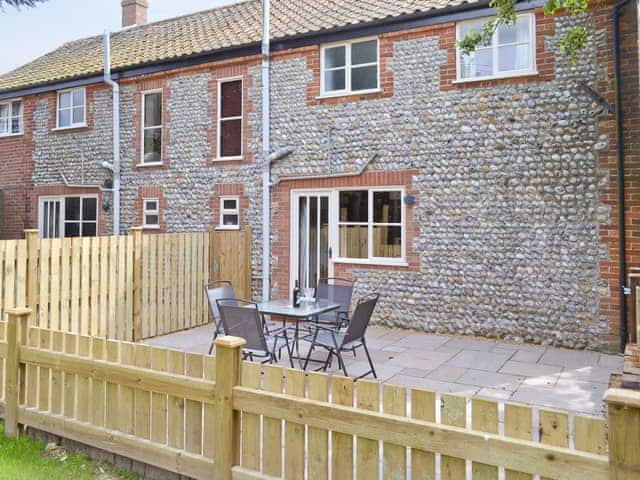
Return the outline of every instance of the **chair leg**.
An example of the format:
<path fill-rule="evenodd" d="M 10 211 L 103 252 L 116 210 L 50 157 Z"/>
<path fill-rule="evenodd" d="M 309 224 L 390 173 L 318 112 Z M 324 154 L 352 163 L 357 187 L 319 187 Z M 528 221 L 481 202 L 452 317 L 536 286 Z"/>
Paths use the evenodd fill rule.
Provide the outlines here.
<path fill-rule="evenodd" d="M 341 367 L 343 371 L 344 375 L 348 377 L 347 369 L 341 354 L 340 349 L 336 349 L 336 354 L 338 358 L 339 364 L 339 368 Z"/>
<path fill-rule="evenodd" d="M 370 356 L 364 337 L 363 336 L 362 341 L 363 347 L 366 355 L 374 377 L 375 378 L 377 379 L 377 375 L 375 370 L 374 365 Z"/>
<path fill-rule="evenodd" d="M 328 351 L 328 355 L 324 365 L 323 369 L 326 373 L 327 369 L 331 366 L 331 360 L 334 352 L 332 348 L 329 348 Z"/>
<path fill-rule="evenodd" d="M 285 336 L 285 339 L 286 347 L 289 357 L 290 364 L 292 368 L 296 368 L 294 366 L 292 355 L 293 353 L 289 343 L 289 340 L 287 336 Z M 281 349 L 279 352 L 280 357 L 281 359 Z"/>
<path fill-rule="evenodd" d="M 214 341 L 212 341 L 209 349 L 208 354 L 211 355 L 213 351 L 214 347 Z M 215 341 L 215 337 L 214 335 L 214 339 Z"/>

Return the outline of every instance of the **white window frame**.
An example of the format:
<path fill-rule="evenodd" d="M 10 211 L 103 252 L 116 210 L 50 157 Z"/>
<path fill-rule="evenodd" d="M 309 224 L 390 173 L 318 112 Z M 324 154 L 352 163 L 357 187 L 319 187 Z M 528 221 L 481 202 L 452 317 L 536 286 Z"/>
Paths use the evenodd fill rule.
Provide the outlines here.
<path fill-rule="evenodd" d="M 160 203 L 159 198 L 143 198 L 142 205 L 143 227 L 149 229 L 156 229 L 160 228 Z M 147 222 L 147 215 L 157 215 L 158 222 L 154 224 Z M 149 209 L 147 206 L 147 202 L 156 202 L 156 209 Z"/>
<path fill-rule="evenodd" d="M 87 111 L 86 88 L 83 87 L 79 88 L 74 88 L 57 91 L 56 122 L 56 130 L 62 130 L 80 128 L 87 126 Z M 73 110 L 76 106 L 73 102 L 74 92 L 82 90 L 83 98 L 83 118 L 82 122 L 73 122 Z M 70 124 L 67 126 L 60 126 L 60 114 L 61 110 L 70 110 Z M 60 96 L 65 93 L 71 93 L 71 102 L 70 106 L 63 109 L 60 106 Z"/>
<path fill-rule="evenodd" d="M 380 84 L 380 42 L 378 37 L 367 37 L 344 41 L 325 44 L 321 46 L 320 57 L 320 98 L 329 97 L 365 94 L 379 92 L 381 91 Z M 355 90 L 351 90 L 351 73 L 352 69 L 351 58 L 351 45 L 364 42 L 376 40 L 376 63 L 357 64 L 357 67 L 363 67 L 377 65 L 377 70 L 376 87 L 371 89 Z M 325 83 L 325 49 L 345 46 L 345 89 L 341 90 L 333 90 L 327 91 Z M 331 69 L 341 69 L 341 67 Z"/>
<path fill-rule="evenodd" d="M 221 196 L 220 199 L 219 208 L 220 212 L 219 217 L 219 224 L 217 229 L 222 230 L 238 230 L 240 227 L 240 196 Z M 238 221 L 238 225 L 225 225 L 223 221 L 224 215 L 237 215 Z M 232 200 L 236 202 L 236 209 L 228 209 L 224 208 L 224 201 Z"/>
<path fill-rule="evenodd" d="M 141 167 L 154 166 L 163 165 L 163 158 L 164 140 L 163 136 L 164 124 L 164 92 L 162 88 L 142 91 L 140 96 L 141 104 L 141 123 L 140 158 L 138 166 Z M 156 162 L 144 162 L 145 153 L 144 146 L 145 131 L 159 128 L 161 138 L 160 161 Z M 156 94 L 161 93 L 161 122 L 159 126 L 145 127 L 145 99 L 147 95 Z"/>
<path fill-rule="evenodd" d="M 225 161 L 242 160 L 244 156 L 244 84 L 244 80 L 242 76 L 237 76 L 235 77 L 231 77 L 218 79 L 217 86 L 217 138 L 216 142 L 217 146 L 216 158 L 215 161 Z M 222 96 L 221 92 L 223 83 L 235 82 L 233 81 L 241 81 L 241 116 L 229 117 L 222 119 L 221 115 L 222 109 Z M 241 140 L 240 151 L 240 155 L 232 156 L 222 156 L 222 147 L 221 143 L 222 139 L 221 130 L 221 126 L 224 121 L 229 121 L 232 120 L 240 120 L 240 136 Z"/>
<path fill-rule="evenodd" d="M 58 238 L 65 238 L 65 225 L 68 223 L 79 223 L 81 227 L 80 231 L 82 231 L 82 223 L 89 223 L 82 220 L 82 216 L 83 200 L 89 198 L 96 199 L 96 218 L 95 222 L 96 226 L 96 237 L 99 233 L 100 218 L 99 207 L 100 209 L 99 199 L 97 194 L 86 194 L 84 195 L 72 195 L 50 196 L 40 196 L 38 199 L 38 223 L 40 234 L 44 233 L 43 205 L 47 201 L 60 201 L 60 207 L 59 230 L 61 236 Z M 65 215 L 65 202 L 67 198 L 80 198 L 80 220 L 66 220 Z M 79 238 L 83 238 L 82 234 Z"/>
<path fill-rule="evenodd" d="M 4 105 L 9 107 L 8 127 L 8 131 L 5 133 L 0 133 L 0 138 L 4 137 L 8 137 L 22 135 L 24 134 L 24 124 L 23 120 L 24 116 L 24 103 L 22 98 L 15 98 L 12 99 L 0 101 L 0 106 Z M 12 129 L 12 121 L 17 118 L 19 119 L 20 131 L 15 133 L 11 131 Z M 21 103 L 21 110 L 20 115 L 15 115 L 13 110 L 16 103 Z"/>
<path fill-rule="evenodd" d="M 499 65 L 498 46 L 505 46 L 521 44 L 525 42 L 516 42 L 498 45 L 498 34 L 497 29 L 492 36 L 490 47 L 492 51 L 493 74 L 488 76 L 464 78 L 462 76 L 461 63 L 460 59 L 461 53 L 461 49 L 456 46 L 456 81 L 453 83 L 462 83 L 504 78 L 510 78 L 522 76 L 537 75 L 536 50 L 536 27 L 535 16 L 533 12 L 517 13 L 517 18 L 525 17 L 529 19 L 530 43 L 530 55 L 528 68 L 519 70 L 514 70 L 502 72 L 498 71 Z M 486 17 L 456 23 L 456 40 L 458 41 L 462 39 L 460 31 L 463 25 L 471 23 L 476 23 L 483 20 L 488 21 L 492 17 Z"/>

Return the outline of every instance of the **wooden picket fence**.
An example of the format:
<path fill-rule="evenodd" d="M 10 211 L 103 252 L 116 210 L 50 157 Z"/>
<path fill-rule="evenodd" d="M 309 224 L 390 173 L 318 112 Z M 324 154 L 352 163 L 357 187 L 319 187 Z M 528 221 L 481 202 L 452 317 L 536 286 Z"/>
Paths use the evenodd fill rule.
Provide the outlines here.
<path fill-rule="evenodd" d="M 608 424 L 602 419 L 525 406 L 459 397 L 362 380 L 354 383 L 352 379 L 241 361 L 242 338 L 226 337 L 217 340 L 216 358 L 124 342 L 28 327 L 29 310 L 10 310 L 7 324 L 0 323 L 0 361 L 5 358 L 0 390 L 3 394 L 0 408 L 7 436 L 19 435 L 19 425 L 41 430 L 196 479 L 248 480 L 289 479 L 405 479 L 480 480 L 504 478 L 508 480 L 542 479 L 637 479 L 640 471 L 640 394 L 614 388 L 606 393 L 609 410 Z"/>
<path fill-rule="evenodd" d="M 147 338 L 201 325 L 210 320 L 203 288 L 208 279 L 230 277 L 241 295 L 251 296 L 251 248 L 249 231 L 185 233 L 148 235 L 135 228 L 131 235 L 86 238 L 38 239 L 38 231 L 28 230 L 25 240 L 0 241 L 0 310 L 17 307 L 30 307 L 34 312 L 29 324 L 52 330 L 124 340 Z"/>

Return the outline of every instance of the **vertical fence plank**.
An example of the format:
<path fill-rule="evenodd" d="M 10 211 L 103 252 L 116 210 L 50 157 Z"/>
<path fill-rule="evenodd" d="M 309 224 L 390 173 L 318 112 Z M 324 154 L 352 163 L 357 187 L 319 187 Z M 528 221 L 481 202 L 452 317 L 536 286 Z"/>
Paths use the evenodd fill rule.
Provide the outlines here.
<path fill-rule="evenodd" d="M 532 411 L 531 407 L 520 405 L 509 404 L 505 404 L 504 423 L 504 430 L 505 436 L 518 439 L 531 441 L 533 433 Z M 505 480 L 531 480 L 533 477 L 529 474 L 505 469 Z"/>
<path fill-rule="evenodd" d="M 169 396 L 168 399 L 168 445 L 172 447 L 181 449 L 184 448 L 184 427 L 185 399 L 181 397 Z M 184 375 L 185 352 L 171 350 L 168 356 L 168 371 L 171 373 Z"/>
<path fill-rule="evenodd" d="M 118 259 L 117 282 L 117 291 L 118 307 L 115 336 L 119 339 L 127 341 L 131 341 L 133 339 L 128 338 L 126 330 L 126 286 L 126 248 L 127 238 L 123 236 L 118 237 Z"/>
<path fill-rule="evenodd" d="M 71 242 L 71 285 L 70 300 L 71 304 L 70 309 L 71 314 L 70 325 L 70 331 L 73 333 L 80 333 L 80 299 L 81 279 L 80 275 L 81 269 L 81 238 L 73 238 Z"/>
<path fill-rule="evenodd" d="M 9 242 L 4 241 L 0 243 L 0 321 L 6 321 L 4 313 L 6 308 L 9 306 L 5 304 L 5 299 L 4 294 L 6 281 L 9 276 L 5 270 L 5 251 Z"/>
<path fill-rule="evenodd" d="M 202 402 L 186 399 L 185 430 L 185 448 L 187 451 L 198 455 L 202 453 L 202 421 L 203 415 L 202 411 L 203 407 Z M 203 378 L 203 355 L 188 353 L 186 359 L 186 374 L 190 377 L 201 379 Z"/>
<path fill-rule="evenodd" d="M 350 435 L 336 432 L 332 432 L 332 478 L 336 480 L 348 480 L 353 478 L 353 437 Z M 353 379 L 339 376 L 332 377 L 332 403 L 340 405 L 349 406 L 353 406 Z"/>
<path fill-rule="evenodd" d="M 132 295 L 133 303 L 133 323 L 134 341 L 139 340 L 142 336 L 142 262 L 143 248 L 142 244 L 143 238 L 143 231 L 139 228 L 132 228 L 133 240 L 133 291 Z"/>
<path fill-rule="evenodd" d="M 142 240 L 142 254 L 141 258 L 142 262 L 141 271 L 141 323 L 141 338 L 148 338 L 150 335 L 149 321 L 150 311 L 149 313 L 150 303 L 149 297 L 150 293 L 150 266 L 149 235 L 143 235 Z"/>
<path fill-rule="evenodd" d="M 32 364 L 26 364 L 26 390 L 25 394 L 27 407 L 33 408 L 37 407 L 38 401 L 38 388 L 39 366 Z M 36 328 L 29 328 L 27 336 L 27 345 L 31 347 L 37 348 L 40 342 L 40 329 Z"/>
<path fill-rule="evenodd" d="M 51 376 L 51 413 L 58 415 L 63 413 L 63 391 L 64 379 L 62 371 L 59 369 L 52 369 Z M 57 352 L 64 352 L 64 333 L 55 330 L 52 334 L 52 351 Z"/>
<path fill-rule="evenodd" d="M 134 300 L 133 296 L 134 290 L 134 249 L 134 238 L 131 236 L 127 236 L 126 241 L 126 267 L 125 290 L 126 297 L 125 306 L 125 333 L 124 338 L 128 341 L 134 341 L 134 317 L 133 312 Z"/>
<path fill-rule="evenodd" d="M 177 253 L 178 271 L 178 283 L 177 287 L 178 291 L 178 329 L 181 330 L 185 328 L 185 270 L 185 254 L 186 250 L 185 245 L 185 238 L 184 234 L 178 234 L 178 249 Z"/>
<path fill-rule="evenodd" d="M 108 291 L 109 285 L 109 269 L 110 265 L 109 258 L 109 237 L 100 237 L 100 295 L 99 332 L 99 336 L 106 337 L 107 335 L 109 316 L 109 295 Z"/>
<path fill-rule="evenodd" d="M 20 394 L 20 378 L 24 375 L 24 371 L 21 371 L 19 360 L 19 345 L 24 344 L 25 331 L 27 327 L 28 318 L 33 312 L 28 309 L 6 309 L 7 316 L 6 339 L 9 347 L 6 358 L 5 393 L 5 435 L 10 438 L 18 437 L 18 425 Z"/>
<path fill-rule="evenodd" d="M 466 425 L 466 398 L 449 395 L 442 395 L 441 400 L 441 423 L 444 424 L 464 428 Z M 464 479 L 466 475 L 466 465 L 464 459 L 441 455 L 441 474 L 442 480 L 455 480 Z"/>
<path fill-rule="evenodd" d="M 91 327 L 91 314 L 89 309 L 90 303 L 91 279 L 91 260 L 90 256 L 91 250 L 91 238 L 87 237 L 81 239 L 82 258 L 81 262 L 81 275 L 80 322 L 80 329 L 78 333 L 82 335 L 89 335 Z"/>
<path fill-rule="evenodd" d="M 178 241 L 178 234 L 171 234 L 171 277 L 172 281 L 171 290 L 171 328 L 173 332 L 179 329 L 179 317 L 178 294 L 178 287 L 176 284 L 176 279 L 178 279 L 178 250 L 179 246 Z"/>
<path fill-rule="evenodd" d="M 89 410 L 90 404 L 89 400 L 90 388 L 90 380 L 88 376 L 78 375 L 77 382 L 77 394 L 78 398 L 77 411 L 77 419 L 83 422 L 88 422 L 90 419 Z M 82 357 L 90 357 L 91 338 L 87 336 L 78 336 L 78 355 Z"/>
<path fill-rule="evenodd" d="M 10 240 L 5 242 L 5 253 L 4 258 L 5 262 L 4 303 L 4 309 L 11 309 L 16 307 L 15 296 L 16 268 L 16 252 L 17 242 L 14 240 Z"/>
<path fill-rule="evenodd" d="M 27 244 L 25 240 L 18 241 L 17 250 L 16 277 L 16 306 L 21 307 L 27 307 L 27 294 L 26 290 L 27 286 L 27 261 L 28 263 L 27 254 Z M 29 321 L 33 323 L 33 313 Z M 37 308 L 37 304 L 33 307 Z"/>
<path fill-rule="evenodd" d="M 70 303 L 71 281 L 71 262 L 72 238 L 65 238 L 62 240 L 61 263 L 61 284 L 60 288 L 61 296 L 61 307 L 60 311 L 61 329 L 64 332 L 69 332 L 71 327 L 70 320 Z"/>
<path fill-rule="evenodd" d="M 64 372 L 64 386 L 63 397 L 64 401 L 63 410 L 63 415 L 68 418 L 75 419 L 76 405 L 76 383 L 77 377 L 75 374 Z M 77 335 L 70 333 L 66 333 L 64 343 L 64 352 L 68 354 L 76 354 L 77 350 Z"/>
<path fill-rule="evenodd" d="M 539 415 L 539 421 L 540 443 L 560 447 L 569 447 L 569 421 L 567 413 L 548 410 L 540 410 Z M 549 480 L 548 478 L 542 477 L 545 480 Z"/>
<path fill-rule="evenodd" d="M 472 399 L 472 429 L 483 432 L 494 434 L 498 434 L 499 430 L 498 403 L 480 399 Z M 473 480 L 498 480 L 498 468 L 493 466 L 476 462 L 472 462 L 472 476 Z"/>
<path fill-rule="evenodd" d="M 43 240 L 40 247 L 39 272 L 38 285 L 39 291 L 38 299 L 39 305 L 39 319 L 37 324 L 42 328 L 54 328 L 50 319 L 50 285 L 52 282 L 50 271 L 51 255 L 51 240 Z M 30 305 L 31 307 L 35 307 L 35 305 Z M 36 275 L 38 272 L 36 268 Z"/>
<path fill-rule="evenodd" d="M 151 392 L 140 389 L 135 389 L 134 393 L 135 409 L 135 421 L 134 432 L 136 436 L 146 439 L 150 439 L 151 419 L 150 421 L 151 411 Z M 149 346 L 141 344 L 136 344 L 134 351 L 134 362 L 137 367 L 147 369 L 151 369 L 151 350 Z"/>
<path fill-rule="evenodd" d="M 118 427 L 119 409 L 118 386 L 116 383 L 110 382 L 106 382 L 106 404 L 105 421 L 107 429 L 116 430 Z M 114 340 L 108 340 L 106 343 L 106 358 L 108 362 L 119 363 L 120 359 L 120 343 Z"/>
<path fill-rule="evenodd" d="M 167 395 L 159 393 L 153 392 L 151 400 L 151 440 L 164 445 L 167 441 Z M 167 365 L 168 351 L 163 348 L 153 347 L 151 353 L 151 369 L 163 372 L 167 370 Z"/>
<path fill-rule="evenodd" d="M 431 422 L 436 422 L 435 408 L 436 406 L 436 396 L 434 392 L 416 389 L 411 391 L 411 414 L 414 419 Z M 411 456 L 412 474 L 412 480 L 434 480 L 436 471 L 435 468 L 435 453 L 414 449 Z"/>
<path fill-rule="evenodd" d="M 50 409 L 50 395 L 51 369 L 46 367 L 39 367 L 39 377 L 38 384 L 39 382 L 38 401 L 38 410 L 47 411 Z M 39 348 L 43 350 L 51 350 L 51 330 L 41 330 L 40 333 L 39 344 Z"/>
<path fill-rule="evenodd" d="M 379 454 L 379 442 L 374 440 L 358 437 L 357 442 L 357 451 L 356 468 L 358 480 L 373 480 L 378 478 Z M 356 383 L 357 391 L 357 407 L 360 409 L 378 412 L 380 405 L 379 385 L 378 381 L 361 380 Z"/>
<path fill-rule="evenodd" d="M 106 384 L 104 380 L 93 378 L 91 384 L 91 422 L 93 425 L 101 427 L 105 425 L 105 406 Z M 96 360 L 106 360 L 106 342 L 104 338 L 91 337 L 91 357 Z"/>
<path fill-rule="evenodd" d="M 405 446 L 390 444 L 385 442 L 383 445 L 384 451 L 383 473 L 384 479 L 393 479 L 402 480 L 406 479 L 407 473 L 406 455 L 407 451 Z M 383 385 L 383 409 L 384 413 L 405 417 L 406 415 L 406 388 L 397 386 L 387 385 Z"/>
<path fill-rule="evenodd" d="M 107 328 L 107 337 L 115 339 L 117 338 L 117 300 L 118 302 L 117 289 L 118 263 L 118 238 L 113 236 L 109 238 L 109 314 Z"/>
<path fill-rule="evenodd" d="M 49 301 L 50 305 L 50 328 L 53 330 L 61 330 L 60 315 L 60 284 L 62 243 L 61 239 L 56 238 L 49 241 L 50 245 L 50 297 Z"/>
<path fill-rule="evenodd" d="M 162 335 L 170 332 L 165 327 L 164 294 L 165 292 L 165 264 L 164 255 L 165 235 L 156 235 L 157 248 L 156 252 L 157 256 L 156 266 L 157 286 L 157 335 Z"/>
<path fill-rule="evenodd" d="M 248 413 L 242 413 L 242 446 L 241 465 L 249 470 L 259 471 L 260 467 L 260 419 L 259 415 Z M 245 361 L 241 367 L 241 385 L 247 387 L 257 389 L 261 388 L 261 366 L 257 363 Z"/>
<path fill-rule="evenodd" d="M 607 455 L 607 426 L 605 420 L 600 418 L 578 415 L 574 416 L 574 441 L 576 450 L 583 451 L 600 455 Z"/>
<path fill-rule="evenodd" d="M 214 458 L 215 432 L 215 405 L 208 403 L 204 404 L 203 439 L 203 455 L 208 458 Z M 209 356 L 205 356 L 203 370 L 205 380 L 215 381 L 215 357 Z"/>
<path fill-rule="evenodd" d="M 157 308 L 158 297 L 157 292 L 157 235 L 148 235 L 144 237 L 148 240 L 148 280 L 148 304 L 147 317 L 144 322 L 148 325 L 148 336 L 151 337 L 158 335 L 158 330 L 157 325 L 158 321 Z"/>
<path fill-rule="evenodd" d="M 26 229 L 24 232 L 26 241 L 27 253 L 27 259 L 26 306 L 33 310 L 33 314 L 29 324 L 32 325 L 39 325 L 38 309 L 39 303 L 38 275 L 39 269 L 39 250 L 40 246 L 39 233 L 38 229 Z M 0 273 L 1 276 L 1 268 Z"/>
<path fill-rule="evenodd" d="M 90 302 L 90 334 L 93 336 L 99 336 L 99 330 L 98 326 L 99 322 L 99 307 L 100 275 L 100 257 L 99 255 L 100 241 L 99 237 L 92 237 L 90 247 L 91 264 L 90 269 L 91 273 Z"/>
<path fill-rule="evenodd" d="M 119 419 L 118 423 L 120 431 L 130 434 L 134 432 L 135 417 L 134 389 L 120 384 L 119 389 Z M 135 361 L 134 344 L 129 342 L 121 342 L 120 347 L 120 362 L 125 365 L 134 365 Z"/>
<path fill-rule="evenodd" d="M 268 475 L 277 476 L 282 476 L 282 419 L 263 417 L 263 472 Z M 283 371 L 282 367 L 271 365 L 264 365 L 264 371 L 263 388 L 267 391 L 278 393 L 282 393 L 282 387 Z"/>
<path fill-rule="evenodd" d="M 640 471 L 640 457 L 638 453 L 640 449 L 640 403 L 640 396 L 637 391 L 624 390 L 613 388 L 606 392 L 604 398 L 607 405 L 609 428 L 609 453 L 610 475 L 611 480 L 636 480 Z"/>
<path fill-rule="evenodd" d="M 304 468 L 305 428 L 303 424 L 287 421 L 285 425 L 285 479 L 290 480 L 296 480 L 304 477 Z M 291 369 L 285 369 L 284 382 L 284 393 L 294 396 L 300 397 L 304 397 L 305 382 L 305 376 L 303 370 Z"/>
<path fill-rule="evenodd" d="M 308 432 L 308 480 L 324 480 L 328 479 L 328 431 L 326 430 L 313 427 L 309 427 Z M 329 398 L 328 394 L 329 390 L 328 376 L 320 373 L 310 372 L 308 375 L 308 386 L 307 393 L 309 399 L 324 402 L 328 402 Z"/>

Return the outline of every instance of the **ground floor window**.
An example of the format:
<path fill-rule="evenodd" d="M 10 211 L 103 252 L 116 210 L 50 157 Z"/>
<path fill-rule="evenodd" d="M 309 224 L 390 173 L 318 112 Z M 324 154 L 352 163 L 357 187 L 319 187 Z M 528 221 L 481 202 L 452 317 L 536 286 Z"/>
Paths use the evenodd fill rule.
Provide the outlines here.
<path fill-rule="evenodd" d="M 94 195 L 83 195 L 81 196 L 68 196 L 40 197 L 39 204 L 39 227 L 42 238 L 79 237 L 96 236 L 98 227 L 98 198 Z"/>
<path fill-rule="evenodd" d="M 156 198 L 144 198 L 143 201 L 143 226 L 147 228 L 159 228 L 160 219 L 159 214 L 159 200 Z"/>
<path fill-rule="evenodd" d="M 235 196 L 226 196 L 220 198 L 220 213 L 219 228 L 230 229 L 238 228 L 239 224 L 239 197 Z"/>

